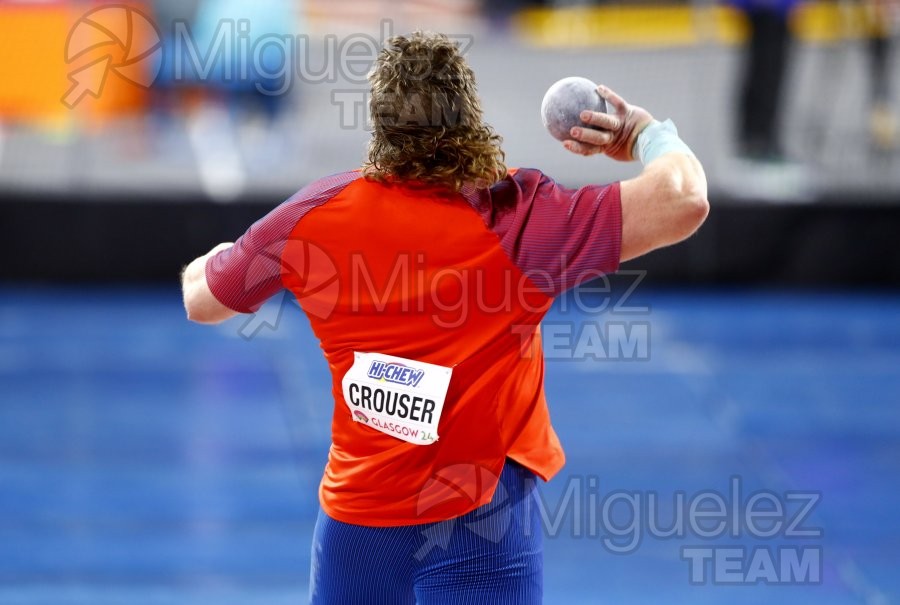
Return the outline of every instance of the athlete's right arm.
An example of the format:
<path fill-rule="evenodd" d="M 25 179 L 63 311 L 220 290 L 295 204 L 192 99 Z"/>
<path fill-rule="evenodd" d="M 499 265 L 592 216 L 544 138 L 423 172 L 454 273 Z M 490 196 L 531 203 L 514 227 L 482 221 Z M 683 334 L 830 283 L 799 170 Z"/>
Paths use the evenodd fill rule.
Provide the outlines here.
<path fill-rule="evenodd" d="M 647 164 L 639 177 L 621 182 L 622 219 L 623 223 L 621 261 L 627 261 L 659 248 L 677 243 L 688 238 L 701 226 L 709 212 L 706 178 L 702 166 L 695 157 L 682 153 L 670 152 Z"/>
<path fill-rule="evenodd" d="M 583 121 L 604 129 L 573 128 L 571 140 L 565 142 L 565 147 L 574 153 L 589 155 L 600 153 L 621 161 L 633 160 L 636 148 L 640 146 L 645 168 L 638 177 L 621 182 L 622 228 L 621 261 L 629 260 L 659 248 L 677 243 L 692 235 L 704 221 L 709 211 L 706 177 L 702 165 L 674 133 L 674 126 L 658 124 L 645 109 L 630 105 L 608 88 L 602 86 L 597 89 L 607 101 L 612 111 L 608 114 L 587 111 L 582 114 Z M 642 133 L 645 140 L 637 140 Z"/>

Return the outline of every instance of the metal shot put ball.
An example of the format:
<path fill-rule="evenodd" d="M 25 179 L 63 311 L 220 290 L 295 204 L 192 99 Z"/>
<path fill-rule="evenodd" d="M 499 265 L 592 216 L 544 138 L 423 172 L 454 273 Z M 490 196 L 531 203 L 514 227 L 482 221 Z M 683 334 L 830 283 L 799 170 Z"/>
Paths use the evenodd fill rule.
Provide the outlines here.
<path fill-rule="evenodd" d="M 607 113 L 607 104 L 597 91 L 597 85 L 588 79 L 581 77 L 567 77 L 556 82 L 548 89 L 543 99 L 541 107 L 542 122 L 553 137 L 561 141 L 571 139 L 570 130 L 576 126 L 598 129 L 585 123 L 580 118 L 580 113 L 585 110 Z"/>

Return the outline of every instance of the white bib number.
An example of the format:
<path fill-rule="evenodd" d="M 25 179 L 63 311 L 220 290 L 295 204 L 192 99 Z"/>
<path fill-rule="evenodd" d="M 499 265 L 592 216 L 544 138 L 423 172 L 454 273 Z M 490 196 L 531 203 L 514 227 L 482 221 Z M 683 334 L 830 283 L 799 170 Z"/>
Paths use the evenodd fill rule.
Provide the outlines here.
<path fill-rule="evenodd" d="M 451 368 L 383 354 L 356 352 L 353 365 L 342 380 L 343 396 L 354 421 L 363 423 L 372 428 L 402 440 L 419 445 L 428 445 L 438 440 L 438 427 L 452 372 Z"/>

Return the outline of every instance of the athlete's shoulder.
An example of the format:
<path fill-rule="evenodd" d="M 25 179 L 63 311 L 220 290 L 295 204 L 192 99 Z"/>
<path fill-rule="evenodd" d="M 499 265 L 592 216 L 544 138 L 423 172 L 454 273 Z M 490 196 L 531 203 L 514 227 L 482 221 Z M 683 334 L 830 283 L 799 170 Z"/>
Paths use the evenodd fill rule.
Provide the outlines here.
<path fill-rule="evenodd" d="M 538 180 L 538 181 L 544 178 L 549 178 L 540 170 L 535 168 L 525 167 L 509 167 L 507 173 L 507 178 L 519 182 Z"/>
<path fill-rule="evenodd" d="M 353 182 L 363 178 L 361 170 L 355 170 L 337 173 L 318 179 L 310 183 L 298 191 L 284 203 L 290 205 L 315 203 L 322 203 L 335 196 Z"/>
<path fill-rule="evenodd" d="M 487 205 L 495 212 L 501 212 L 513 209 L 523 204 L 528 205 L 533 199 L 538 189 L 543 185 L 553 181 L 538 169 L 513 167 L 508 169 L 505 177 L 492 185 L 487 190 L 477 190 L 475 195 L 466 195 L 476 201 L 480 209 Z"/>
<path fill-rule="evenodd" d="M 515 168 L 509 170 L 507 177 L 497 185 L 501 191 L 511 189 L 515 191 L 520 203 L 530 204 L 539 201 L 543 203 L 549 200 L 567 204 L 571 201 L 586 197 L 590 199 L 602 200 L 610 193 L 618 193 L 619 183 L 615 182 L 603 184 L 599 183 L 589 184 L 578 187 L 568 187 L 536 168 Z"/>
<path fill-rule="evenodd" d="M 296 223 L 313 209 L 325 204 L 338 195 L 354 182 L 362 178 L 362 171 L 357 170 L 338 173 L 315 180 L 298 191 L 281 204 L 271 213 L 270 217 L 284 224 Z"/>
<path fill-rule="evenodd" d="M 262 238 L 268 241 L 283 241 L 300 220 L 310 211 L 326 203 L 336 196 L 348 186 L 362 176 L 360 171 L 349 171 L 328 176 L 314 181 L 301 189 L 276 207 L 264 217 L 255 223 L 248 232 L 258 238 Z"/>
<path fill-rule="evenodd" d="M 527 202 L 533 198 L 538 189 L 549 184 L 556 184 L 553 180 L 540 170 L 535 168 L 515 167 L 508 169 L 506 177 L 493 185 L 491 189 L 491 196 L 499 201 L 510 203 L 513 197 L 517 203 Z M 509 204 L 500 203 L 501 206 Z"/>

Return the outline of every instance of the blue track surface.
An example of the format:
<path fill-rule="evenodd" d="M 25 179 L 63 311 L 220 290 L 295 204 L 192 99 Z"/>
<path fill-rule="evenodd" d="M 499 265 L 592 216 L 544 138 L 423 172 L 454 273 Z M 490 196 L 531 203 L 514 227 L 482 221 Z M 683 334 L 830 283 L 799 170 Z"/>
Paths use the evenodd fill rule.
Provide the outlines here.
<path fill-rule="evenodd" d="M 900 603 L 900 296 L 873 295 L 643 292 L 650 313 L 607 315 L 602 320 L 649 322 L 649 360 L 557 359 L 548 362 L 547 390 L 554 422 L 569 455 L 565 470 L 541 490 L 546 511 L 546 603 Z M 331 405 L 326 368 L 302 314 L 290 308 L 275 331 L 263 326 L 252 340 L 240 337 L 241 319 L 211 328 L 186 323 L 177 292 L 168 290 L 4 290 L 0 299 L 0 604 L 303 603 L 307 589 L 310 536 L 317 509 L 316 490 L 328 446 Z M 787 491 L 816 492 L 822 498 L 802 526 L 823 528 L 825 536 L 756 538 L 744 531 L 737 537 L 703 538 L 694 533 L 666 539 L 653 536 L 644 520 L 641 543 L 628 554 L 612 554 L 603 546 L 612 525 L 603 525 L 602 502 L 617 494 L 609 520 L 622 526 L 630 520 L 623 490 L 641 500 L 659 499 L 658 527 L 671 525 L 678 491 L 687 498 L 715 490 L 729 501 L 732 477 L 738 477 L 744 503 L 755 489 L 775 492 L 795 516 Z M 692 585 L 683 547 L 726 548 L 815 549 L 822 561 L 819 584 L 723 585 L 710 580 L 736 577 L 706 564 L 704 583 Z M 555 308 L 547 325 L 577 327 L 598 318 Z"/>

